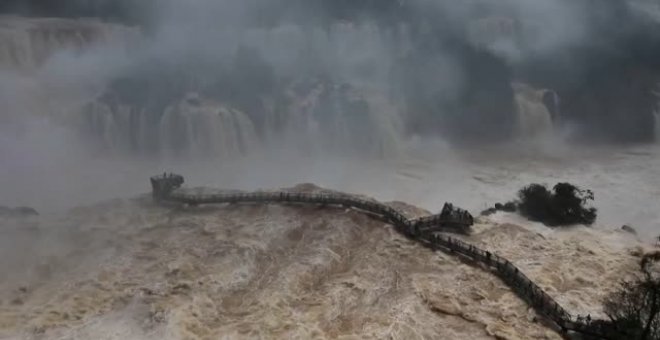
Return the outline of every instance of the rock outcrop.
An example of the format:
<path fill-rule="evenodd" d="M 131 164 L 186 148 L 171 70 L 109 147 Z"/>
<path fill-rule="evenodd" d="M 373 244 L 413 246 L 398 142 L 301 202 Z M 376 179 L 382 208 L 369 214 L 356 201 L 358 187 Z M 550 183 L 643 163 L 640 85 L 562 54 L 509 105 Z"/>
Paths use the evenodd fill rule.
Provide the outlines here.
<path fill-rule="evenodd" d="M 12 208 L 10 207 L 0 206 L 0 217 L 23 217 L 36 216 L 40 214 L 34 209 L 30 207 L 18 207 Z"/>

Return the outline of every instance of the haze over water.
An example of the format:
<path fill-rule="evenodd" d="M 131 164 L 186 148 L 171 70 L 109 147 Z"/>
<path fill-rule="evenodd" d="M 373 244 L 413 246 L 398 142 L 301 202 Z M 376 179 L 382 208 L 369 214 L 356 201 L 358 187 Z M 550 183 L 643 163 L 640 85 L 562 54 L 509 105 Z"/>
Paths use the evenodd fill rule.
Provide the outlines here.
<path fill-rule="evenodd" d="M 3 15 L 0 30 L 0 95 L 3 106 L 0 129 L 0 187 L 0 205 L 32 206 L 45 214 L 104 199 L 134 195 L 148 191 L 146 177 L 164 170 L 183 173 L 191 184 L 246 189 L 288 186 L 300 182 L 312 182 L 329 187 L 411 202 L 435 211 L 447 200 L 478 212 L 487 206 L 514 198 L 516 191 L 526 184 L 566 181 L 595 191 L 600 227 L 617 228 L 627 223 L 652 236 L 658 228 L 658 146 L 660 127 L 655 103 L 639 107 L 627 103 L 649 100 L 620 92 L 620 103 L 602 103 L 589 113 L 589 99 L 576 99 L 571 83 L 583 81 L 577 88 L 604 102 L 609 95 L 592 82 L 588 67 L 580 64 L 580 53 L 591 53 L 614 66 L 603 77 L 617 83 L 615 57 L 602 53 L 598 44 L 586 51 L 576 50 L 574 43 L 597 41 L 593 30 L 610 21 L 590 17 L 584 7 L 557 0 L 539 7 L 517 1 L 482 6 L 491 10 L 472 12 L 474 4 L 420 3 L 397 9 L 415 16 L 421 8 L 439 17 L 448 13 L 457 19 L 425 33 L 404 17 L 395 30 L 382 21 L 382 13 L 355 17 L 332 12 L 306 12 L 309 8 L 282 3 L 280 16 L 265 26 L 254 13 L 265 4 L 255 0 L 253 7 L 228 1 L 218 3 L 201 1 L 188 5 L 166 2 L 157 9 L 148 7 L 151 26 L 83 19 L 45 19 Z M 633 37 L 655 21 L 654 8 L 645 2 L 630 2 L 629 16 L 641 23 L 623 30 Z M 544 67 L 573 70 L 576 79 L 553 80 L 540 70 Z M 611 50 L 628 48 L 623 37 L 600 42 Z M 634 67 L 649 67 L 641 58 L 629 62 Z M 86 9 L 73 4 L 66 9 L 72 13 Z M 37 15 L 15 5 L 16 13 Z M 548 17 L 562 18 L 562 22 L 548 22 Z M 611 112 L 604 109 L 618 105 L 622 108 Z M 569 35 L 561 33 L 569 26 L 573 29 Z M 514 35 L 516 28 L 529 35 Z M 653 51 L 652 37 L 646 49 Z M 541 32 L 537 23 L 547 24 Z"/>
<path fill-rule="evenodd" d="M 594 191 L 598 218 L 593 227 L 548 228 L 510 212 L 478 217 L 470 235 L 452 236 L 508 259 L 571 313 L 604 318 L 601 299 L 638 270 L 639 256 L 652 249 L 660 230 L 660 13 L 657 1 L 523 0 L 300 1 L 296 0 L 117 0 L 69 1 L 9 0 L 0 3 L 0 274 L 0 310 L 0 339 L 100 339 L 337 338 L 560 339 L 502 280 L 449 254 L 431 251 L 397 233 L 392 227 L 357 210 L 312 205 L 248 204 L 174 208 L 153 204 L 148 177 L 167 171 L 185 175 L 186 186 L 246 190 L 287 188 L 302 191 L 319 191 L 317 186 L 376 198 L 412 218 L 438 212 L 447 201 L 476 215 L 497 203 L 516 199 L 516 192 L 527 184 L 567 182 Z M 2 207 L 33 206 L 41 215 L 16 217 Z M 620 229 L 632 225 L 638 236 Z"/>

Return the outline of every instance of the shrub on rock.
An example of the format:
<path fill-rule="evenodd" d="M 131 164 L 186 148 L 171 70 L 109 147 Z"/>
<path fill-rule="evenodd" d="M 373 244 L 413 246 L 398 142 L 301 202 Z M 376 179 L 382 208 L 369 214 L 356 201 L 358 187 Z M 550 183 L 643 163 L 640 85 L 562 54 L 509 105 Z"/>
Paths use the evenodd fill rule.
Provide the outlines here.
<path fill-rule="evenodd" d="M 0 206 L 0 217 L 21 217 L 36 216 L 40 214 L 34 209 L 30 207 L 19 207 L 13 208 L 2 206 Z"/>
<path fill-rule="evenodd" d="M 504 204 L 498 202 L 492 207 L 483 211 L 481 215 L 489 215 L 498 211 L 513 212 L 518 212 L 522 215 L 531 220 L 541 222 L 549 226 L 564 226 L 576 224 L 582 224 L 589 225 L 593 224 L 596 218 L 596 209 L 592 207 L 586 207 L 586 204 L 594 199 L 593 191 L 581 189 L 569 183 L 559 183 L 554 186 L 552 191 L 540 184 L 532 184 L 521 189 L 518 193 L 518 200 L 508 202 Z"/>
<path fill-rule="evenodd" d="M 596 219 L 596 208 L 584 206 L 595 198 L 591 190 L 583 190 L 569 183 L 558 183 L 553 187 L 553 191 L 548 190 L 544 185 L 536 184 L 532 184 L 520 190 L 518 194 L 519 199 L 518 210 L 521 214 L 531 220 L 541 222 L 549 226 L 563 226 L 577 224 L 592 225 Z"/>

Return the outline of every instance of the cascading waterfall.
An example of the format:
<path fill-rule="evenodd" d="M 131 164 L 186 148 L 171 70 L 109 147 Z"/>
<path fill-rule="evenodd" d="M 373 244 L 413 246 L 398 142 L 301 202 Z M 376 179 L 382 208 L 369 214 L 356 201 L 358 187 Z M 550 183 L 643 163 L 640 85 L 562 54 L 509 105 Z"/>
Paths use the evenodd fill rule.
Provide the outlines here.
<path fill-rule="evenodd" d="M 159 154 L 165 156 L 215 156 L 223 158 L 246 154 L 257 145 L 257 136 L 254 126 L 247 115 L 237 110 L 207 100 L 203 100 L 196 94 L 190 93 L 181 100 L 166 107 L 161 112 L 153 112 L 143 107 L 125 104 L 110 104 L 100 99 L 87 105 L 83 111 L 82 129 L 102 147 L 108 151 L 139 154 Z"/>
<path fill-rule="evenodd" d="M 401 132 L 403 123 L 400 114 L 401 110 L 379 91 L 366 91 L 366 100 L 369 106 L 370 121 L 378 131 L 376 140 L 371 142 L 380 156 L 387 156 L 399 153 L 402 144 L 401 137 L 403 132 Z"/>
<path fill-rule="evenodd" d="M 654 111 L 654 118 L 655 118 L 654 122 L 655 122 L 654 126 L 654 130 L 655 142 L 658 144 L 660 144 L 660 112 L 658 111 Z"/>
<path fill-rule="evenodd" d="M 660 83 L 657 83 L 654 91 L 651 92 L 656 96 L 656 101 L 655 110 L 653 110 L 654 126 L 654 140 L 656 144 L 660 144 L 660 89 Z"/>
<path fill-rule="evenodd" d="M 208 94 L 203 85 L 189 84 L 175 72 L 171 72 L 174 78 L 161 78 L 141 69 L 145 74 L 128 72 L 129 87 L 125 88 L 122 79 L 116 83 L 106 83 L 107 79 L 92 79 L 92 87 L 86 82 L 61 84 L 56 76 L 48 81 L 72 97 L 69 101 L 61 105 L 50 100 L 31 111 L 46 115 L 58 115 L 63 124 L 75 124 L 89 143 L 104 152 L 141 155 L 212 157 L 225 158 L 248 154 L 257 147 L 284 142 L 287 147 L 309 154 L 333 153 L 384 156 L 394 154 L 400 145 L 401 127 L 399 112 L 382 91 L 335 82 L 325 78 L 308 77 L 282 84 L 281 88 L 255 100 L 271 104 L 245 110 L 236 109 L 230 98 Z M 98 47 L 125 48 L 142 38 L 138 29 L 86 19 L 30 19 L 15 17 L 0 17 L 0 72 L 9 72 L 41 84 L 42 70 L 51 58 L 65 51 L 65 58 L 82 56 Z M 175 91 L 155 92 L 148 89 L 161 84 L 174 84 Z M 352 28 L 345 28 L 350 31 L 341 33 L 349 36 Z M 22 116 L 23 110 L 15 115 Z"/>
<path fill-rule="evenodd" d="M 355 151 L 383 156 L 395 154 L 400 144 L 400 121 L 398 112 L 380 92 L 357 89 L 345 84 L 340 85 L 320 80 L 308 86 L 293 85 L 286 93 L 283 122 L 282 135 L 285 139 L 303 139 L 305 151 L 310 152 L 321 150 L 329 150 L 342 152 Z M 278 126 L 270 126 L 265 130 L 278 131 Z M 277 120 L 269 119 L 270 124 L 274 124 Z"/>
<path fill-rule="evenodd" d="M 555 93 L 548 90 L 542 90 L 536 89 L 526 84 L 518 83 L 514 83 L 512 86 L 514 90 L 514 96 L 516 105 L 518 121 L 518 132 L 520 137 L 524 139 L 528 139 L 547 138 L 553 135 L 553 114 L 544 101 L 548 96 L 552 99 L 555 111 L 559 107 L 558 98 Z"/>
<path fill-rule="evenodd" d="M 109 150 L 122 151 L 130 150 L 142 152 L 148 152 L 150 149 L 150 140 L 155 136 L 149 123 L 147 111 L 143 108 L 136 107 L 123 104 L 119 104 L 113 107 L 103 102 L 95 101 L 90 103 L 84 108 L 82 116 L 83 117 L 82 130 L 87 133 L 88 137 L 100 141 L 100 145 Z"/>
<path fill-rule="evenodd" d="M 264 133 L 259 134 L 250 115 L 217 101 L 192 92 L 181 99 L 156 111 L 134 104 L 123 104 L 113 95 L 102 96 L 86 106 L 83 112 L 82 128 L 90 138 L 97 140 L 102 148 L 116 151 L 143 154 L 157 154 L 165 156 L 183 156 L 230 158 L 247 154 L 259 146 L 268 145 L 272 142 L 283 142 L 307 154 L 314 154 L 324 151 L 365 154 L 384 156 L 394 154 L 399 146 L 400 126 L 398 112 L 384 96 L 375 91 L 363 94 L 347 85 L 337 85 L 327 82 L 320 82 L 310 87 L 299 87 L 299 92 L 288 91 L 282 108 L 264 113 Z"/>
<path fill-rule="evenodd" d="M 183 100 L 167 108 L 159 124 L 160 150 L 166 155 L 178 155 L 232 157 L 248 153 L 257 145 L 258 139 L 253 123 L 245 114 L 237 110 L 215 103 L 203 100 L 197 94 L 188 94 Z"/>
<path fill-rule="evenodd" d="M 58 52 L 65 51 L 81 52 L 95 46 L 107 45 L 120 46 L 127 48 L 133 44 L 141 35 L 138 29 L 124 26 L 105 23 L 95 20 L 76 20 L 49 18 L 29 19 L 7 16 L 0 16 L 0 70 L 16 72 L 33 71 Z"/>

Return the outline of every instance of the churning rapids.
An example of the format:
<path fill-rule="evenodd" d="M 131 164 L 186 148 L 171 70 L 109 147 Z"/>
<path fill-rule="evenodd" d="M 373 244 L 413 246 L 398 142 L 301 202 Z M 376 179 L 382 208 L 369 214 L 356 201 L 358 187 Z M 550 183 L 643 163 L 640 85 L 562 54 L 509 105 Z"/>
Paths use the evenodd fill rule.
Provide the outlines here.
<path fill-rule="evenodd" d="M 595 191 L 599 216 L 595 226 L 552 230 L 509 213 L 480 217 L 466 240 L 509 259 L 574 314 L 601 316 L 601 299 L 636 270 L 639 255 L 651 248 L 660 226 L 660 147 L 654 145 L 627 147 L 574 147 L 564 144 L 553 132 L 551 113 L 540 103 L 549 91 L 514 83 L 520 140 L 507 145 L 475 149 L 449 147 L 444 141 L 401 137 L 396 109 L 375 89 L 357 89 L 318 82 L 306 92 L 287 91 L 285 104 L 289 117 L 273 117 L 261 128 L 245 113 L 191 92 L 154 114 L 139 105 L 117 105 L 98 79 L 90 79 L 87 71 L 135 43 L 139 36 L 133 29 L 98 22 L 2 17 L 0 25 L 0 100 L 7 105 L 0 121 L 0 204 L 10 206 L 34 206 L 42 215 L 23 218 L 0 217 L 0 274 L 0 309 L 0 339 L 209 339 L 228 338 L 559 339 L 559 335 L 541 323 L 527 306 L 493 275 L 441 253 L 431 252 L 406 239 L 383 223 L 351 210 L 270 204 L 171 209 L 155 205 L 148 196 L 147 176 L 164 169 L 186 174 L 192 185 L 248 190 L 308 183 L 391 202 L 412 217 L 436 211 L 448 200 L 476 214 L 494 203 L 513 199 L 517 189 L 532 182 L 552 183 L 567 181 Z M 365 103 L 374 109 L 357 121 L 374 128 L 367 131 L 352 131 L 355 117 L 343 113 Z M 383 157 L 375 159 L 337 152 L 319 156 L 317 150 L 350 148 L 352 144 Z M 77 133 L 95 133 L 103 156 L 81 149 Z M 331 98 L 325 121 L 317 121 L 320 97 Z M 282 136 L 263 135 L 273 121 L 280 121 Z M 187 155 L 216 157 L 177 158 L 168 152 L 183 148 Z M 62 75 L 72 61 L 89 61 Z M 638 236 L 619 230 L 625 224 L 635 227 Z M 316 191 L 315 185 L 296 185 L 295 190 Z M 140 157 L 150 151 L 163 157 Z M 113 73 L 110 66 L 94 72 Z M 294 131 L 300 138 L 285 141 Z M 93 56 L 76 59 L 90 50 Z"/>
<path fill-rule="evenodd" d="M 3 271 L 13 273 L 0 281 L 0 337 L 12 339 L 181 339 L 248 338 L 457 338 L 560 339 L 559 335 L 537 322 L 534 313 L 493 275 L 448 256 L 426 250 L 382 223 L 357 212 L 346 209 L 273 205 L 241 205 L 177 211 L 155 205 L 147 194 L 131 199 L 117 199 L 72 210 L 67 213 L 17 220 L 3 220 L 2 240 L 13 240 L 2 247 Z M 601 297 L 616 288 L 617 280 L 634 272 L 644 247 L 632 234 L 618 230 L 610 231 L 580 227 L 554 231 L 508 214 L 479 219 L 467 241 L 507 257 L 573 313 L 599 315 Z M 427 214 L 422 210 L 398 201 L 391 204 L 413 217 Z M 305 192 L 317 190 L 310 184 L 293 188 Z"/>

